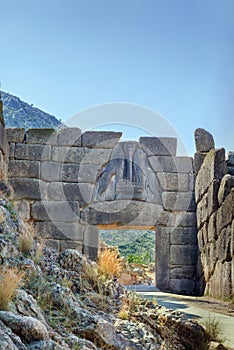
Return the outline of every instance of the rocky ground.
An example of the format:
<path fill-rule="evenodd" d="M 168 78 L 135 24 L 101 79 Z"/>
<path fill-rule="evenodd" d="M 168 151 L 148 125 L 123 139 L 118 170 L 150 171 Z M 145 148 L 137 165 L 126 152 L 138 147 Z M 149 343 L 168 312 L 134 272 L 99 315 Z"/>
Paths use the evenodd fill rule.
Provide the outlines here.
<path fill-rule="evenodd" d="M 0 257 L 1 261 L 0 280 L 0 350 L 35 350 L 44 349 L 51 350 L 82 349 L 86 350 L 105 349 L 120 350 L 167 349 L 180 350 L 187 349 L 196 350 L 209 348 L 207 336 L 203 328 L 195 322 L 188 320 L 176 311 L 171 312 L 159 305 L 153 300 L 141 299 L 131 292 L 126 292 L 115 278 L 109 279 L 99 274 L 97 264 L 88 260 L 77 251 L 69 249 L 59 252 L 43 247 L 43 243 L 37 240 L 31 241 L 32 229 L 26 227 L 18 220 L 11 204 L 3 198 L 0 201 Z M 7 278 L 9 271 L 14 275 L 22 278 L 22 282 L 8 304 L 3 304 L 4 292 L 12 287 L 12 280 Z"/>

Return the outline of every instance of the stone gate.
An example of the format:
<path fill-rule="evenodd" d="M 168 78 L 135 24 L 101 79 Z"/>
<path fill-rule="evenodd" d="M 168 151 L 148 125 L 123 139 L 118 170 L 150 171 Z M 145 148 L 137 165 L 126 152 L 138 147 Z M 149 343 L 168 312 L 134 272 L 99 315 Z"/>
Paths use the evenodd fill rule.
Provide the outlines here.
<path fill-rule="evenodd" d="M 160 289 L 183 293 L 195 293 L 196 283 L 196 268 L 198 251 L 194 191 L 194 175 L 192 158 L 176 156 L 177 139 L 171 138 L 141 137 L 138 142 L 134 141 L 120 142 L 121 132 L 101 132 L 89 131 L 82 134 L 79 128 L 67 128 L 57 131 L 50 129 L 31 129 L 26 132 L 22 129 L 6 129 L 9 146 L 9 157 L 8 174 L 9 182 L 14 191 L 14 198 L 16 207 L 26 221 L 33 220 L 36 233 L 46 239 L 46 244 L 62 250 L 66 248 L 75 248 L 95 259 L 98 248 L 98 229 L 112 228 L 121 229 L 154 229 L 156 233 L 156 277 L 157 285 Z"/>

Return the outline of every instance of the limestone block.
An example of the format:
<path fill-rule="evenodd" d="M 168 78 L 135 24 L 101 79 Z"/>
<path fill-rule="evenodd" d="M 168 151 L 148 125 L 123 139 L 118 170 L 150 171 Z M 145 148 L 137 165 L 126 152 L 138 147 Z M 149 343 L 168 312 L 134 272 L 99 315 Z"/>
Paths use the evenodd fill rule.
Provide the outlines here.
<path fill-rule="evenodd" d="M 35 233 L 37 237 L 41 237 L 45 239 L 67 240 L 72 240 L 76 241 L 83 242 L 85 226 L 81 225 L 77 222 L 72 223 L 62 222 L 41 221 L 39 222 L 35 222 Z"/>
<path fill-rule="evenodd" d="M 94 185 L 86 183 L 83 184 L 79 183 L 80 184 L 74 183 L 63 183 L 63 187 L 64 193 L 66 200 L 71 201 L 79 201 L 80 206 L 87 206 L 87 205 L 91 204 L 94 190 Z"/>
<path fill-rule="evenodd" d="M 197 208 L 197 226 L 199 230 L 205 222 L 208 218 L 208 197 L 207 192 L 203 197 L 201 201 L 198 203 Z"/>
<path fill-rule="evenodd" d="M 199 249 L 201 252 L 205 244 L 204 242 L 203 233 L 202 229 L 201 228 L 198 232 L 198 237 L 197 235 L 198 239 L 198 243 Z"/>
<path fill-rule="evenodd" d="M 170 243 L 173 245 L 182 245 L 187 244 L 196 245 L 197 243 L 197 230 L 194 226 L 194 228 L 188 227 L 182 228 L 184 227 L 178 227 L 174 229 L 172 228 L 166 228 L 166 230 L 170 230 Z"/>
<path fill-rule="evenodd" d="M 232 257 L 231 236 L 231 226 L 227 226 L 229 227 L 224 228 L 219 235 L 217 241 L 217 256 L 218 258 L 222 263 L 226 261 L 231 261 Z"/>
<path fill-rule="evenodd" d="M 79 168 L 78 177 L 78 182 L 84 183 L 88 183 L 95 184 L 99 174 L 101 166 L 97 164 L 84 164 L 82 163 Z"/>
<path fill-rule="evenodd" d="M 171 290 L 175 293 L 190 295 L 195 293 L 196 284 L 195 280 L 187 279 L 171 279 L 170 282 L 170 290 Z"/>
<path fill-rule="evenodd" d="M 43 161 L 41 164 L 41 178 L 42 180 L 47 182 L 56 181 L 60 181 L 61 177 L 60 170 L 61 165 L 57 162 L 47 161 Z"/>
<path fill-rule="evenodd" d="M 165 234 L 165 230 L 161 227 L 157 225 L 156 232 L 156 247 L 155 245 L 156 253 L 156 264 L 157 268 L 156 279 L 156 284 L 159 289 L 164 290 L 169 290 L 170 271 L 169 267 L 170 247 L 170 238 L 169 234 Z"/>
<path fill-rule="evenodd" d="M 229 175 L 231 174 L 226 174 L 222 179 L 221 181 L 219 190 L 218 195 L 218 200 L 220 206 L 230 192 L 233 187 L 234 189 L 234 176 Z"/>
<path fill-rule="evenodd" d="M 232 262 L 225 262 L 223 266 L 223 273 L 224 271 L 223 280 L 223 285 L 222 283 L 223 291 L 222 296 L 225 297 L 229 297 L 229 298 L 233 296 L 233 292 L 232 275 Z"/>
<path fill-rule="evenodd" d="M 51 182 L 47 183 L 48 187 L 47 188 L 47 196 L 48 200 L 55 201 L 65 201 L 67 200 L 66 196 L 64 192 L 64 184 L 61 182 Z"/>
<path fill-rule="evenodd" d="M 193 159 L 190 157 L 185 157 L 177 156 L 179 157 L 167 156 L 149 156 L 148 158 L 151 165 L 151 166 L 155 172 L 178 173 L 193 173 Z"/>
<path fill-rule="evenodd" d="M 30 220 L 30 202 L 26 200 L 21 200 L 19 201 L 14 201 L 14 206 L 16 211 L 21 218 L 26 221 Z"/>
<path fill-rule="evenodd" d="M 197 128 L 194 133 L 195 139 L 196 148 L 197 152 L 209 152 L 210 150 L 215 148 L 215 145 L 213 137 L 209 132 L 204 129 L 200 128 Z"/>
<path fill-rule="evenodd" d="M 220 183 L 220 181 L 215 179 L 216 180 L 213 180 L 208 189 L 207 194 L 208 198 L 208 202 L 207 213 L 209 217 L 213 212 L 217 210 L 219 206 L 218 201 L 218 194 Z"/>
<path fill-rule="evenodd" d="M 10 143 L 19 143 L 24 142 L 25 134 L 25 129 L 23 128 L 8 128 L 6 129 L 6 133 L 7 141 Z"/>
<path fill-rule="evenodd" d="M 232 166 L 234 166 L 234 152 L 233 151 L 229 151 L 228 154 L 228 156 L 227 165 Z"/>
<path fill-rule="evenodd" d="M 207 154 L 208 153 L 202 153 L 198 152 L 194 154 L 194 167 L 195 175 L 197 175 L 200 169 Z"/>
<path fill-rule="evenodd" d="M 174 156 L 176 155 L 177 143 L 177 139 L 175 138 L 163 137 L 159 138 L 155 137 L 140 137 L 139 141 L 147 155 L 152 155 L 167 156 L 169 155 Z"/>
<path fill-rule="evenodd" d="M 196 266 L 194 265 L 190 266 L 173 267 L 170 271 L 170 278 L 173 279 L 190 279 L 195 280 L 196 276 Z"/>
<path fill-rule="evenodd" d="M 26 142 L 29 144 L 41 144 L 56 145 L 57 143 L 57 131 L 53 130 L 55 129 L 47 128 L 33 128 L 35 129 L 31 129 L 27 130 L 26 135 Z"/>
<path fill-rule="evenodd" d="M 162 194 L 162 198 L 163 206 L 165 210 L 174 211 L 195 211 L 196 209 L 195 201 L 193 192 L 163 192 Z"/>
<path fill-rule="evenodd" d="M 231 227 L 231 255 L 233 261 L 234 259 L 234 219 L 233 219 Z M 233 278 L 233 282 L 234 284 L 234 280 Z M 234 271 L 233 272 L 234 274 Z"/>
<path fill-rule="evenodd" d="M 98 249 L 99 233 L 97 228 L 93 226 L 88 225 L 85 230 L 84 237 L 84 244 L 83 248 L 84 254 L 90 258 L 90 259 L 95 260 L 97 257 L 98 253 Z"/>
<path fill-rule="evenodd" d="M 189 174 L 179 173 L 178 174 L 174 173 L 159 173 L 161 172 L 157 173 L 158 178 L 163 191 L 171 191 L 180 192 L 189 191 L 191 190 L 191 186 L 190 184 L 191 178 Z"/>
<path fill-rule="evenodd" d="M 17 143 L 15 146 L 14 155 L 15 159 L 25 160 L 44 161 L 50 160 L 51 156 L 51 146 L 49 145 L 41 145 L 33 144 L 31 145 L 27 144 L 23 144 Z"/>
<path fill-rule="evenodd" d="M 0 149 L 2 152 L 4 156 L 4 160 L 7 161 L 8 161 L 9 156 L 8 141 L 7 143 L 6 133 L 5 129 L 1 123 L 0 124 Z"/>
<path fill-rule="evenodd" d="M 171 245 L 170 248 L 170 264 L 173 265 L 186 265 L 184 266 L 191 265 L 196 265 L 197 261 L 198 253 L 197 245 Z"/>
<path fill-rule="evenodd" d="M 61 171 L 61 173 L 62 181 L 67 182 L 74 182 L 72 183 L 78 182 L 78 177 L 80 166 L 79 164 L 71 164 L 67 163 L 69 164 L 62 164 Z"/>
<path fill-rule="evenodd" d="M 0 164 L 0 179 L 6 182 L 8 181 L 8 165 L 5 161 L 1 161 Z"/>
<path fill-rule="evenodd" d="M 39 179 L 40 177 L 40 162 L 38 161 L 17 160 L 16 160 L 11 160 L 9 161 L 8 170 L 8 175 L 10 178 L 13 177 L 31 178 L 35 178 Z"/>
<path fill-rule="evenodd" d="M 77 222 L 79 219 L 79 203 L 75 202 L 57 201 L 43 201 L 39 202 L 35 202 L 32 206 L 31 211 L 32 218 L 37 221 L 46 221 L 50 220 L 53 222 Z"/>
<path fill-rule="evenodd" d="M 214 212 L 210 217 L 208 224 L 208 241 L 211 242 L 217 239 L 218 235 L 217 236 L 217 231 L 216 222 L 217 212 Z"/>
<path fill-rule="evenodd" d="M 224 175 L 225 175 L 227 171 L 225 157 L 225 151 L 222 147 L 222 149 L 215 149 L 210 151 L 205 158 L 200 170 L 196 178 L 195 191 L 196 200 L 197 202 L 201 200 L 201 198 L 207 190 L 210 185 L 213 181 L 214 180 L 221 180 Z"/>
<path fill-rule="evenodd" d="M 10 185 L 13 187 L 14 191 L 14 198 L 15 200 L 20 199 L 34 199 L 38 200 L 41 199 L 41 195 L 40 180 L 36 179 L 22 178 L 13 178 L 9 180 Z"/>
<path fill-rule="evenodd" d="M 121 137 L 122 136 L 122 132 L 104 131 L 88 131 L 83 134 L 82 135 L 82 145 L 83 147 L 100 148 L 110 148 L 112 149 L 117 143 Z"/>
<path fill-rule="evenodd" d="M 205 222 L 201 229 L 203 237 L 204 243 L 205 247 L 207 243 L 208 245 L 208 226 L 207 222 Z"/>
<path fill-rule="evenodd" d="M 162 211 L 159 216 L 157 220 L 156 225 L 164 226 L 168 226 L 179 227 L 177 226 L 184 227 L 196 227 L 196 216 L 195 212 L 170 212 Z"/>
<path fill-rule="evenodd" d="M 231 223 L 233 217 L 234 211 L 234 189 L 232 189 L 230 193 L 225 199 L 223 203 L 217 212 L 217 228 L 218 232 L 222 232 L 220 231 L 226 226 Z"/>
<path fill-rule="evenodd" d="M 58 130 L 57 141 L 58 146 L 81 146 L 81 129 L 75 127 L 73 128 L 65 128 Z"/>
<path fill-rule="evenodd" d="M 15 143 L 10 143 L 9 146 L 9 159 L 12 159 L 12 161 L 15 157 Z"/>

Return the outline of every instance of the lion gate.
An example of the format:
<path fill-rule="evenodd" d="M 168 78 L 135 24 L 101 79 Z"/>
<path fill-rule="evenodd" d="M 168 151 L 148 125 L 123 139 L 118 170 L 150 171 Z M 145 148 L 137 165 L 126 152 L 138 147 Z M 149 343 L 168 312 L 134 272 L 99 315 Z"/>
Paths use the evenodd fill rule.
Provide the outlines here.
<path fill-rule="evenodd" d="M 60 249 L 73 248 L 77 249 L 93 258 L 97 257 L 98 247 L 98 229 L 112 228 L 119 229 L 154 229 L 156 233 L 156 284 L 159 289 L 177 292 L 195 293 L 196 284 L 196 269 L 198 252 L 194 192 L 194 175 L 192 158 L 176 156 L 177 140 L 172 138 L 140 137 L 139 142 L 133 141 L 120 142 L 121 132 L 101 132 L 89 131 L 82 134 L 79 128 L 67 128 L 57 131 L 50 129 L 6 129 L 9 151 L 8 178 L 14 192 L 15 206 L 25 221 L 33 220 L 36 233 L 46 240 L 46 245 Z"/>

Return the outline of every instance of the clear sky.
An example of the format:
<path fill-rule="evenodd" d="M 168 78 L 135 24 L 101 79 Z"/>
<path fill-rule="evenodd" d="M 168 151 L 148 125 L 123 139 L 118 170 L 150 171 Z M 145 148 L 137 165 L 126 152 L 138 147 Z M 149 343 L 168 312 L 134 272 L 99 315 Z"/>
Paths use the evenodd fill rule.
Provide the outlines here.
<path fill-rule="evenodd" d="M 94 105 L 111 102 L 124 102 L 138 104 L 157 111 L 172 124 L 184 142 L 190 154 L 194 152 L 193 133 L 196 127 L 202 127 L 214 134 L 217 147 L 223 146 L 228 150 L 234 150 L 234 0 L 228 0 L 0 0 L 0 22 L 1 26 L 0 55 L 0 78 L 3 90 L 16 95 L 22 99 L 64 120 L 78 112 Z M 84 117 L 80 122 L 83 130 L 87 124 Z"/>

